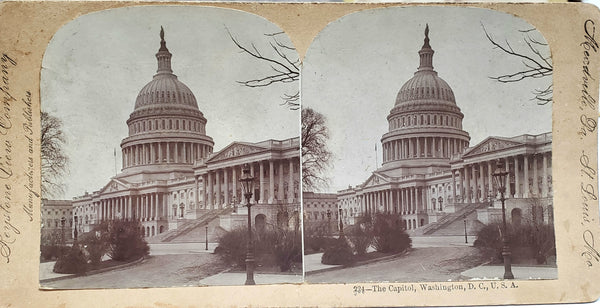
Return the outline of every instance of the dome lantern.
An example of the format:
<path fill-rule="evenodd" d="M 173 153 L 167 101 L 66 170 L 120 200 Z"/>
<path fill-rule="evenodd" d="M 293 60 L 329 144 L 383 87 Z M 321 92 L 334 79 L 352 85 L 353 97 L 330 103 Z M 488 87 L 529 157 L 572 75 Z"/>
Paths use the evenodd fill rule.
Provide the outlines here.
<path fill-rule="evenodd" d="M 420 65 L 418 69 L 418 71 L 428 70 L 432 72 L 433 68 L 432 60 L 434 52 L 430 45 L 429 44 L 429 36 L 428 38 L 429 31 L 428 24 L 426 24 L 425 33 L 424 44 L 419 52 L 420 58 Z"/>
<path fill-rule="evenodd" d="M 158 63 L 158 67 L 157 74 L 161 74 L 165 73 L 168 74 L 172 74 L 171 63 L 171 59 L 172 55 L 166 46 L 166 42 L 164 39 L 164 30 L 162 26 L 161 27 L 160 35 L 161 41 L 161 45 L 158 52 L 156 56 Z"/>

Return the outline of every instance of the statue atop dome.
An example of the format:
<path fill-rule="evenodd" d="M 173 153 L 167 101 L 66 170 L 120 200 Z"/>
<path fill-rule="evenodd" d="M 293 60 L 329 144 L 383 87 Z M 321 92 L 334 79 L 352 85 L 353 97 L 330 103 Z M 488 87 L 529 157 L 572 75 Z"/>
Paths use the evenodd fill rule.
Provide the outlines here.
<path fill-rule="evenodd" d="M 161 41 L 161 42 L 164 41 L 164 30 L 162 26 L 161 27 L 160 35 Z"/>

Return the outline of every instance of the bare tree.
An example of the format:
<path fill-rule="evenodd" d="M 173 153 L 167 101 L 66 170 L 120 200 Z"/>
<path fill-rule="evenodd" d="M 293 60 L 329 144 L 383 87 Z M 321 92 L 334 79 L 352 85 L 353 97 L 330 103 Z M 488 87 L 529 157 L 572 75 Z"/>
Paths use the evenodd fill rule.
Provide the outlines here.
<path fill-rule="evenodd" d="M 328 149 L 326 144 L 329 137 L 329 132 L 326 123 L 326 117 L 310 108 L 302 108 L 301 115 L 301 128 L 302 174 L 302 182 L 304 186 L 304 190 L 309 190 L 321 187 L 327 184 L 327 179 L 322 175 L 329 165 L 332 154 Z"/>
<path fill-rule="evenodd" d="M 42 193 L 45 197 L 58 195 L 64 191 L 64 185 L 62 182 L 62 178 L 67 171 L 68 159 L 64 151 L 64 147 L 66 140 L 62 128 L 62 122 L 59 118 L 42 111 L 41 114 L 41 157 L 42 189 Z"/>
<path fill-rule="evenodd" d="M 229 36 L 236 46 L 245 53 L 260 61 L 264 62 L 271 67 L 271 72 L 265 76 L 261 76 L 254 79 L 237 82 L 243 85 L 251 88 L 260 87 L 266 87 L 278 83 L 290 83 L 299 81 L 300 71 L 300 61 L 294 48 L 287 45 L 281 42 L 280 35 L 285 35 L 284 32 L 280 32 L 264 34 L 269 40 L 270 49 L 273 51 L 273 55 L 267 55 L 259 50 L 253 42 L 249 46 L 245 46 L 237 39 L 227 29 Z M 299 91 L 292 93 L 284 93 L 282 97 L 283 103 L 281 104 L 287 106 L 293 110 L 297 110 L 300 108 L 299 95 Z"/>
<path fill-rule="evenodd" d="M 509 41 L 505 39 L 503 43 L 496 40 L 488 33 L 484 25 L 481 24 L 487 38 L 495 48 L 500 50 L 504 53 L 516 58 L 522 62 L 523 68 L 515 72 L 489 77 L 501 83 L 511 83 L 518 82 L 525 79 L 534 79 L 552 76 L 553 68 L 548 43 L 534 37 L 533 33 L 538 31 L 534 29 L 519 30 L 527 47 L 522 50 L 515 50 L 511 45 Z M 552 80 L 550 79 L 548 86 L 543 88 L 532 90 L 534 96 L 531 100 L 535 101 L 540 105 L 544 105 L 552 101 L 553 93 L 553 89 Z"/>

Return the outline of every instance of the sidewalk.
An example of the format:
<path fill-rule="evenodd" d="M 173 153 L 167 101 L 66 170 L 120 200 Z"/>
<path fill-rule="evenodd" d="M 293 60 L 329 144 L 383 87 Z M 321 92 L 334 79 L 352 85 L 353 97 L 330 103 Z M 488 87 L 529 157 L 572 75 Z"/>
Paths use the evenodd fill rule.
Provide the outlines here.
<path fill-rule="evenodd" d="M 246 278 L 246 272 L 221 272 L 221 273 L 199 280 L 200 285 L 214 285 L 219 286 L 244 285 Z M 290 283 L 291 284 L 298 284 L 303 283 L 303 276 L 300 274 L 270 274 L 254 273 L 254 280 L 257 285 L 276 284 Z"/>
<path fill-rule="evenodd" d="M 344 266 L 340 265 L 331 265 L 321 264 L 321 260 L 323 253 L 314 253 L 316 254 L 304 255 L 304 270 L 306 274 L 318 273 L 319 272 L 326 271 L 330 269 L 341 268 Z"/>
<path fill-rule="evenodd" d="M 544 266 L 526 266 L 512 265 L 512 271 L 515 280 L 524 280 L 547 279 L 558 279 L 558 272 L 556 267 Z M 499 280 L 503 279 L 504 269 L 504 265 L 483 265 L 467 270 L 461 273 L 461 278 L 468 280 Z"/>
<path fill-rule="evenodd" d="M 55 279 L 59 279 L 63 277 L 74 276 L 76 275 L 72 274 L 64 274 L 54 273 L 53 270 L 56 261 L 50 261 L 52 262 L 48 262 L 40 263 L 39 270 L 39 278 L 40 282 L 47 282 Z"/>

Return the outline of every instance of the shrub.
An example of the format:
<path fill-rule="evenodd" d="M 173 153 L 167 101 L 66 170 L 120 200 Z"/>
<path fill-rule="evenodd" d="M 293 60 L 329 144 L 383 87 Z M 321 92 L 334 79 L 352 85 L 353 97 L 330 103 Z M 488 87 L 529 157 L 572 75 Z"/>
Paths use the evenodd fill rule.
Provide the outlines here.
<path fill-rule="evenodd" d="M 67 253 L 66 252 L 70 249 L 68 246 L 63 246 L 56 244 L 52 244 L 54 245 L 42 245 L 41 248 L 41 260 L 44 261 L 56 260 L 58 258 L 62 255 Z"/>
<path fill-rule="evenodd" d="M 129 261 L 134 260 L 149 254 L 149 247 L 140 230 L 140 223 L 136 221 L 114 220 L 109 227 L 109 244 L 108 253 L 111 258 L 116 261 Z"/>
<path fill-rule="evenodd" d="M 87 253 L 88 262 L 95 268 L 99 266 L 102 260 L 102 257 L 108 252 L 109 245 L 106 233 L 98 232 L 91 232 L 82 236 L 80 242 L 83 247 Z"/>
<path fill-rule="evenodd" d="M 412 242 L 407 233 L 403 230 L 399 221 L 399 216 L 391 214 L 386 214 L 380 213 L 375 216 L 375 220 L 373 224 L 373 245 L 377 251 L 385 253 L 394 253 L 403 251 L 411 247 Z"/>
<path fill-rule="evenodd" d="M 554 229 L 552 225 L 530 225 L 507 225 L 507 234 L 509 238 L 510 249 L 514 251 L 519 248 L 529 248 L 533 254 L 532 256 L 538 264 L 545 263 L 548 258 L 552 256 L 556 256 Z M 496 261 L 502 261 L 502 249 L 503 245 L 501 233 L 502 225 L 498 223 L 494 223 L 483 227 L 478 233 L 474 245 L 489 255 L 494 257 Z"/>
<path fill-rule="evenodd" d="M 274 247 L 274 253 L 276 260 L 277 264 L 282 272 L 287 271 L 291 271 L 293 262 L 299 259 L 301 260 L 301 239 L 299 233 L 286 230 L 279 230 L 276 233 L 276 239 Z"/>
<path fill-rule="evenodd" d="M 245 266 L 245 261 L 247 249 L 247 230 L 245 227 L 241 227 L 225 233 L 219 238 L 219 244 L 215 252 L 219 253 L 226 261 L 235 263 L 240 266 Z"/>
<path fill-rule="evenodd" d="M 349 238 L 353 245 L 355 253 L 358 255 L 362 255 L 366 253 L 367 250 L 370 246 L 373 241 L 373 228 L 370 217 L 366 216 L 359 219 L 359 223 L 355 225 L 350 232 Z"/>
<path fill-rule="evenodd" d="M 254 252 L 255 260 L 264 262 L 268 265 L 277 265 L 281 271 L 291 271 L 293 262 L 300 260 L 302 256 L 301 249 L 301 240 L 299 232 L 282 228 L 272 229 L 270 228 L 258 233 L 253 232 Z M 225 233 L 219 238 L 219 245 L 215 251 L 217 253 L 228 262 L 234 263 L 241 267 L 245 267 L 245 262 L 247 250 L 247 240 L 248 236 L 246 227 L 240 227 Z"/>
<path fill-rule="evenodd" d="M 57 273 L 74 274 L 84 273 L 87 269 L 87 260 L 84 253 L 79 245 L 75 244 L 74 246 L 67 250 L 64 254 L 59 257 L 54 266 L 53 271 Z"/>
<path fill-rule="evenodd" d="M 346 265 L 352 263 L 353 259 L 353 255 L 351 247 L 349 246 L 345 237 L 339 237 L 334 243 L 334 244 L 326 248 L 322 256 L 321 261 L 322 264 L 335 265 Z"/>

